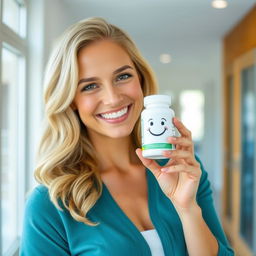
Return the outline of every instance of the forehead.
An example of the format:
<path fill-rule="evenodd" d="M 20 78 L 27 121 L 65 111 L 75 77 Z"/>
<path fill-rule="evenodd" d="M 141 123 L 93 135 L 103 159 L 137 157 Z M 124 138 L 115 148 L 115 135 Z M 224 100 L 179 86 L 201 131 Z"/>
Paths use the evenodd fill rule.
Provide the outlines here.
<path fill-rule="evenodd" d="M 110 40 L 106 39 L 94 42 L 87 46 L 81 49 L 78 54 L 78 63 L 79 71 L 87 72 L 91 73 L 94 70 L 106 70 L 107 68 L 112 69 L 118 68 L 123 65 L 127 64 L 133 67 L 135 67 L 130 57 L 126 51 L 117 43 Z"/>

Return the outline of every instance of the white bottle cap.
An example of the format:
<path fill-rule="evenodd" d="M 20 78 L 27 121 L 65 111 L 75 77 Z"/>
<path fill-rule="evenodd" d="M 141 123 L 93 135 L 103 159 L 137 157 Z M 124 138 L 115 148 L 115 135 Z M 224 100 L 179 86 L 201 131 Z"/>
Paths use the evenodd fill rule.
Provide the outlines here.
<path fill-rule="evenodd" d="M 146 107 L 150 104 L 166 104 L 170 106 L 171 104 L 171 97 L 167 95 L 149 95 L 151 96 L 146 96 L 144 99 L 144 106 Z"/>

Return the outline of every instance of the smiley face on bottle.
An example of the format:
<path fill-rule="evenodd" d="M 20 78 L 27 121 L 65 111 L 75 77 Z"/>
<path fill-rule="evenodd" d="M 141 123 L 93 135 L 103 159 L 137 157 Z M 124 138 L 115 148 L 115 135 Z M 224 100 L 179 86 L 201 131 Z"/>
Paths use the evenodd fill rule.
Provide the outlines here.
<path fill-rule="evenodd" d="M 148 121 L 148 126 L 149 126 L 147 130 L 151 135 L 156 136 L 162 136 L 168 129 L 167 124 L 166 126 L 167 120 L 164 118 L 160 118 L 162 119 L 156 118 L 150 118 Z"/>

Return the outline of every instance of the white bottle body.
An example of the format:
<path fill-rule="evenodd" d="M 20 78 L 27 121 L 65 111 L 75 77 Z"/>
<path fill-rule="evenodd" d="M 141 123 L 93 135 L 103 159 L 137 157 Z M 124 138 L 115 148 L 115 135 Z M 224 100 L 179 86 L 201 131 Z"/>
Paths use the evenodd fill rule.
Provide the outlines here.
<path fill-rule="evenodd" d="M 175 146 L 167 141 L 167 138 L 171 136 L 175 136 L 175 128 L 173 124 L 172 120 L 174 116 L 174 111 L 170 108 L 168 104 L 161 104 L 160 100 L 159 104 L 154 102 L 153 104 L 147 104 L 146 108 L 142 111 L 141 116 L 142 145 L 142 153 L 143 157 L 151 159 L 166 159 L 161 153 L 165 150 L 171 150 L 175 149 Z M 155 95 L 159 97 L 161 95 Z"/>

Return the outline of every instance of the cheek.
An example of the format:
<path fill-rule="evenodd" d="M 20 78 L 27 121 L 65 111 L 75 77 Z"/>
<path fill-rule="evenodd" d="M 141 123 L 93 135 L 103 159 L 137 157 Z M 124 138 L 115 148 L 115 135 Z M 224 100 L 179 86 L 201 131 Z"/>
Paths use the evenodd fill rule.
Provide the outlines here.
<path fill-rule="evenodd" d="M 127 92 L 131 98 L 135 99 L 136 100 L 140 101 L 140 104 L 143 104 L 143 92 L 141 88 L 141 86 L 139 80 L 139 79 L 135 81 L 134 80 L 134 84 L 133 82 L 129 87 L 128 85 Z"/>
<path fill-rule="evenodd" d="M 81 120 L 83 116 L 90 115 L 92 113 L 93 113 L 96 108 L 96 102 L 94 98 L 95 97 L 80 97 L 82 98 L 77 98 L 75 102 L 77 107 L 77 109 L 81 118 Z"/>

